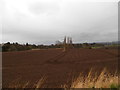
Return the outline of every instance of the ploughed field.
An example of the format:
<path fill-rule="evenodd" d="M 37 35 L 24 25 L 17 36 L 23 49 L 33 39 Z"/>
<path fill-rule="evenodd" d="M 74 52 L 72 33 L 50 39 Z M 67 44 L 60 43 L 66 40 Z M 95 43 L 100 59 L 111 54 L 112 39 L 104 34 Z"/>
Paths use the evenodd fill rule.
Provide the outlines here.
<path fill-rule="evenodd" d="M 32 87 L 35 83 L 43 77 L 47 78 L 46 79 L 43 85 L 43 87 L 50 87 L 48 88 L 55 87 L 60 87 L 65 84 L 69 84 L 68 85 L 72 82 L 73 78 L 77 77 L 82 72 L 85 76 L 92 67 L 95 71 L 95 72 L 99 72 L 101 69 L 102 71 L 105 66 L 107 68 L 109 72 L 113 73 L 117 70 L 118 62 L 118 50 L 116 49 L 71 49 L 65 52 L 63 52 L 63 49 L 48 49 L 44 50 L 33 50 L 29 51 L 11 52 L 3 52 L 2 55 L 2 70 L 3 70 L 2 74 L 3 84 L 2 82 L 3 88 L 7 87 L 13 82 L 21 81 L 19 83 L 23 81 L 30 81 L 31 83 L 32 84 L 27 87 Z"/>

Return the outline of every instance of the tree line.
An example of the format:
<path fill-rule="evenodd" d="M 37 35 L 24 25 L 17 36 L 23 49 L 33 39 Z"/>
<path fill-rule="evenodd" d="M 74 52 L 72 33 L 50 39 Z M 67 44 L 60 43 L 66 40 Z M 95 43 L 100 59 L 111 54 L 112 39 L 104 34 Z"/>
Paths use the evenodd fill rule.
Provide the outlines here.
<path fill-rule="evenodd" d="M 20 44 L 16 42 L 17 43 L 13 43 L 7 42 L 8 43 L 1 44 L 0 47 L 2 52 L 15 51 L 22 51 L 27 50 L 38 49 L 42 49 L 55 48 L 61 48 L 61 45 L 56 45 L 58 44 L 53 45 L 55 44 L 47 45 L 42 45 L 28 44 L 29 43 L 24 44 Z"/>
<path fill-rule="evenodd" d="M 48 45 L 38 45 L 26 43 L 27 44 L 20 44 L 16 42 L 17 43 L 12 43 L 8 42 L 0 45 L 1 47 L 0 48 L 2 52 L 16 51 L 32 50 L 33 49 L 43 49 L 56 48 L 62 48 L 65 46 L 61 43 L 57 44 L 59 43 Z M 103 44 L 91 43 L 85 43 L 81 44 L 77 43 L 79 44 L 72 44 L 74 48 L 87 48 L 91 49 L 91 47 L 98 47 L 101 46 L 99 47 L 105 46 Z"/>

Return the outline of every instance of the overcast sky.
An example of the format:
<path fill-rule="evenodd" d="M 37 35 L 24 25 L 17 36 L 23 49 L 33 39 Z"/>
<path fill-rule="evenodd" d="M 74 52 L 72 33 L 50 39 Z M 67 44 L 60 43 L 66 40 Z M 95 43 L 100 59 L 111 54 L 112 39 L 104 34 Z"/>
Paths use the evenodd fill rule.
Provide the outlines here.
<path fill-rule="evenodd" d="M 77 43 L 88 42 L 94 42 L 113 41 L 117 41 L 118 39 L 118 4 L 117 0 L 2 0 L 1 3 L 3 9 L 2 10 L 2 20 L 2 24 L 0 27 L 2 28 L 2 32 L 0 35 L 2 34 L 2 42 L 9 42 L 7 41 L 13 42 L 24 43 L 29 42 L 27 43 L 42 44 L 49 44 L 54 43 L 58 40 L 62 41 L 64 37 L 65 36 L 69 36 L 73 38 L 73 42 Z"/>

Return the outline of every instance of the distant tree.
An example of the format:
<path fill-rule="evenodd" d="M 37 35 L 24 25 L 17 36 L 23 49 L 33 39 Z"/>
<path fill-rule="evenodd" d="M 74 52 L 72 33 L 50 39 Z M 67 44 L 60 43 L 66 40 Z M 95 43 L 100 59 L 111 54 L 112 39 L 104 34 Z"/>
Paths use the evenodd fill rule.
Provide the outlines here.
<path fill-rule="evenodd" d="M 59 45 L 63 43 L 61 42 L 60 42 L 59 40 L 54 43 L 57 45 Z"/>
<path fill-rule="evenodd" d="M 44 47 L 43 43 L 42 45 L 38 45 L 38 47 L 39 49 L 43 49 Z"/>
<path fill-rule="evenodd" d="M 30 44 L 26 43 L 26 47 L 27 46 Z"/>
<path fill-rule="evenodd" d="M 17 49 L 15 45 L 13 44 L 14 45 L 10 45 L 9 50 L 10 51 L 17 51 Z"/>
<path fill-rule="evenodd" d="M 2 47 L 2 51 L 4 51 L 2 52 L 9 51 L 10 46 L 10 42 L 5 43 Z"/>
<path fill-rule="evenodd" d="M 18 45 L 17 41 L 15 44 Z"/>
<path fill-rule="evenodd" d="M 5 43 L 9 45 L 10 45 L 10 42 Z"/>
<path fill-rule="evenodd" d="M 2 44 L 0 44 L 0 53 L 2 50 Z"/>
<path fill-rule="evenodd" d="M 38 47 L 34 44 L 32 45 L 31 46 L 32 49 L 34 49 Z"/>
<path fill-rule="evenodd" d="M 54 48 L 55 46 L 56 45 L 52 44 L 47 47 L 51 48 Z"/>

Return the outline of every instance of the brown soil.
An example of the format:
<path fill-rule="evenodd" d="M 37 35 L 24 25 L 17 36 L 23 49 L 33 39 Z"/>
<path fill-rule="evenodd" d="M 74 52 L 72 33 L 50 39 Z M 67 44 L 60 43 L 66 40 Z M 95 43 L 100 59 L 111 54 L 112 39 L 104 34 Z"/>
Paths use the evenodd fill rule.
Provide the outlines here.
<path fill-rule="evenodd" d="M 37 81 L 44 76 L 46 77 L 46 80 L 43 86 L 43 87 L 47 87 L 51 88 L 60 87 L 65 84 L 70 84 L 73 78 L 78 76 L 82 71 L 85 76 L 91 68 L 93 68 L 98 72 L 104 68 L 105 67 L 107 68 L 109 72 L 113 73 L 117 70 L 118 60 L 118 54 L 117 49 L 72 49 L 66 52 L 63 52 L 62 49 L 48 49 L 46 50 L 33 50 L 29 51 L 11 52 L 6 52 L 2 53 L 3 57 L 2 62 L 2 67 L 3 73 L 2 71 L 3 84 L 3 88 L 8 87 L 10 83 L 14 81 L 19 79 L 21 81 L 29 81 L 31 82 L 31 86 L 30 84 L 29 88 Z"/>

